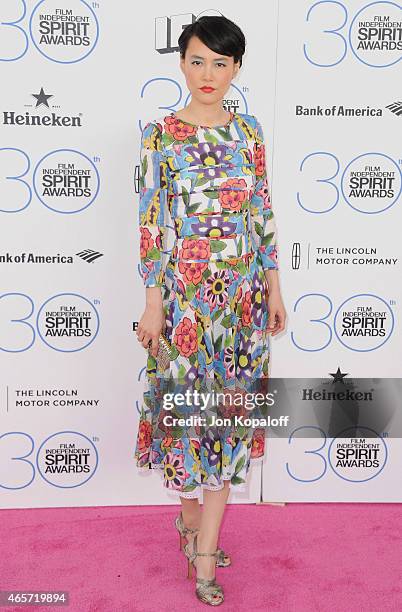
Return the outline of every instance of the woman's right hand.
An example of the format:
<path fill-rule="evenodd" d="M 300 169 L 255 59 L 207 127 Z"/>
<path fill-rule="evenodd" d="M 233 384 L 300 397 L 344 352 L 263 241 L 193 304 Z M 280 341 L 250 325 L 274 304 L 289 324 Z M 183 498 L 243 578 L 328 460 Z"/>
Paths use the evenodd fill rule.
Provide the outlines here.
<path fill-rule="evenodd" d="M 149 342 L 152 341 L 152 346 L 150 352 L 155 358 L 157 355 L 160 332 L 165 331 L 166 325 L 165 316 L 161 300 L 158 302 L 147 304 L 143 313 L 140 319 L 136 333 L 139 341 L 141 342 L 143 347 L 147 349 L 149 348 Z"/>

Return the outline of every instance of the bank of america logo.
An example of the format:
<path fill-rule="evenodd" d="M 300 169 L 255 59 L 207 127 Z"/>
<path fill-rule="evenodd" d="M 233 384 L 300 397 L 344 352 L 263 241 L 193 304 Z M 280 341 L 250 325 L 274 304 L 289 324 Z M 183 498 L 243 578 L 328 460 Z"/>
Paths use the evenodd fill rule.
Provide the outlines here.
<path fill-rule="evenodd" d="M 393 113 L 397 115 L 402 115 L 402 101 L 396 101 L 386 106 L 387 110 L 388 109 Z"/>
<path fill-rule="evenodd" d="M 103 254 L 99 252 L 90 249 L 86 249 L 82 251 L 75 254 L 84 260 L 89 263 L 91 263 L 97 259 L 98 258 L 103 256 Z"/>

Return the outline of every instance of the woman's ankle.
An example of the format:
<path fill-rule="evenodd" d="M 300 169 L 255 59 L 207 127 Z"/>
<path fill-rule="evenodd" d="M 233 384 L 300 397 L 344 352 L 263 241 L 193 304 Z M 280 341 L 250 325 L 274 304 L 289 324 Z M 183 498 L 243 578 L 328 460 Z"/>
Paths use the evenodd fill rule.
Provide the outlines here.
<path fill-rule="evenodd" d="M 201 530 L 198 535 L 197 540 L 198 550 L 201 552 L 210 553 L 214 553 L 217 548 L 217 538 L 206 537 L 204 533 Z"/>
<path fill-rule="evenodd" d="M 215 557 L 211 557 L 197 556 L 195 562 L 197 577 L 205 579 L 211 579 L 215 577 L 215 567 L 216 561 Z"/>
<path fill-rule="evenodd" d="M 189 513 L 182 510 L 182 516 L 183 522 L 185 527 L 191 529 L 195 529 L 199 530 L 201 520 L 201 516 L 200 513 Z"/>

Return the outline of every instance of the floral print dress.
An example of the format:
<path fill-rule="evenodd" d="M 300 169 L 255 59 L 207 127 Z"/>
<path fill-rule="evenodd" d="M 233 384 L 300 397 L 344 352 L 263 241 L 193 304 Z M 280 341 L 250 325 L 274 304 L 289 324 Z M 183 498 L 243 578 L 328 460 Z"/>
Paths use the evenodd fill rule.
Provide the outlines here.
<path fill-rule="evenodd" d="M 172 345 L 169 376 L 189 387 L 199 381 L 218 381 L 220 386 L 247 389 L 255 380 L 267 378 L 270 353 L 266 293 L 265 270 L 278 268 L 276 229 L 266 171 L 265 146 L 261 125 L 254 115 L 232 112 L 226 125 L 210 127 L 192 124 L 179 118 L 172 112 L 148 122 L 142 131 L 139 208 L 138 215 L 140 235 L 140 268 L 144 287 L 161 287 L 166 324 L 165 334 Z M 236 435 L 211 427 L 203 430 L 195 427 L 190 435 L 187 427 L 164 427 L 159 388 L 167 373 L 159 373 L 156 359 L 148 353 L 146 382 L 136 440 L 135 459 L 139 467 L 160 468 L 165 486 L 183 497 L 199 497 L 201 487 L 216 490 L 222 488 L 224 479 L 237 491 L 244 491 L 250 461 L 263 457 L 265 444 L 264 430 L 236 430 Z M 240 409 L 232 406 L 224 410 L 231 415 Z"/>

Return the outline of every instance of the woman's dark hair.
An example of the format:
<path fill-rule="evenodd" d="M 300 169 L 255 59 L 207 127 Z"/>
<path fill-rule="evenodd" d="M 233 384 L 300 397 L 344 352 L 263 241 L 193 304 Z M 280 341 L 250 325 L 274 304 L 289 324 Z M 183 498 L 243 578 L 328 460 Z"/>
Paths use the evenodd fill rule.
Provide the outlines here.
<path fill-rule="evenodd" d="M 191 36 L 197 36 L 208 48 L 217 53 L 230 57 L 234 57 L 234 62 L 240 62 L 240 68 L 242 64 L 242 57 L 245 51 L 246 42 L 244 34 L 241 30 L 235 23 L 223 16 L 209 16 L 205 15 L 185 27 L 178 40 L 180 54 L 183 59 Z"/>

